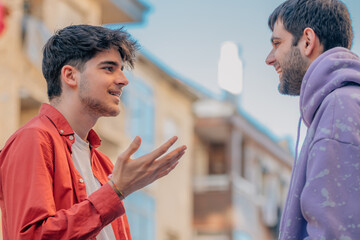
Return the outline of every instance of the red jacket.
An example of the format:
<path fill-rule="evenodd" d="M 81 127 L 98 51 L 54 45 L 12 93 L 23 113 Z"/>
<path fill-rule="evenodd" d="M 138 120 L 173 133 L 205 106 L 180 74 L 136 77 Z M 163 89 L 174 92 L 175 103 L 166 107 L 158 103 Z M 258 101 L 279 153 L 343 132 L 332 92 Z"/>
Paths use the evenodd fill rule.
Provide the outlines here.
<path fill-rule="evenodd" d="M 39 115 L 35 117 L 11 136 L 0 153 L 0 203 L 2 214 L 3 240 L 24 239 L 93 239 L 105 225 L 111 223 L 117 239 L 131 239 L 128 222 L 125 213 L 124 205 L 116 193 L 108 183 L 108 175 L 112 173 L 113 164 L 105 155 L 96 149 L 100 144 L 100 139 L 92 129 L 89 133 L 88 140 L 91 146 L 91 163 L 94 174 L 103 186 L 87 198 L 85 185 L 81 176 L 73 165 L 71 154 L 71 147 L 74 142 L 74 133 L 64 116 L 53 107 L 47 104 L 43 104 Z"/>

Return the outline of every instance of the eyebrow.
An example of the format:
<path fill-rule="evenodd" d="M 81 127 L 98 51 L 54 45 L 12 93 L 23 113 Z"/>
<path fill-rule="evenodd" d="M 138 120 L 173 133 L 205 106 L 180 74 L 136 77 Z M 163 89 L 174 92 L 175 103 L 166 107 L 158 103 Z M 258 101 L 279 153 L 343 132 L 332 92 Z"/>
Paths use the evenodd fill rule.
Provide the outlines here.
<path fill-rule="evenodd" d="M 274 43 L 275 40 L 280 40 L 280 38 L 278 37 L 273 37 L 275 36 L 271 37 L 271 40 L 270 38 L 271 43 Z"/>
<path fill-rule="evenodd" d="M 112 65 L 117 67 L 121 65 L 117 62 L 113 61 L 104 61 L 102 62 L 101 62 L 97 65 Z"/>

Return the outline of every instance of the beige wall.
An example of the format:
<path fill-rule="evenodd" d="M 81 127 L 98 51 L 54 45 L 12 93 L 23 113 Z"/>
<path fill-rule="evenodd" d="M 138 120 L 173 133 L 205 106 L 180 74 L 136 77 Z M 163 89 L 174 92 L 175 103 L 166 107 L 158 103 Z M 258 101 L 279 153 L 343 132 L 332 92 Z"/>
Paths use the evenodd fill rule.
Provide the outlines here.
<path fill-rule="evenodd" d="M 291 161 L 291 154 L 284 155 L 286 151 L 280 150 L 276 143 L 270 140 L 266 135 L 244 121 L 235 127 L 231 125 L 234 121 L 216 121 L 216 117 L 199 117 L 196 121 L 196 147 L 193 152 L 197 159 L 194 164 L 195 182 L 195 225 L 196 239 L 232 239 L 232 231 L 239 230 L 255 240 L 260 239 L 268 240 L 275 239 L 268 225 L 276 223 L 277 207 L 283 207 L 291 173 L 291 165 L 285 159 Z M 208 146 L 210 142 L 223 142 L 228 150 L 223 160 L 230 165 L 226 174 L 209 174 L 208 170 L 210 162 Z M 215 223 L 223 221 L 225 217 L 229 222 L 228 226 L 217 224 L 217 228 L 212 227 Z M 230 203 L 226 203 L 217 198 L 221 196 L 230 195 Z M 226 119 L 243 118 L 237 113 Z M 214 129 L 218 130 L 217 136 L 208 133 Z M 214 191 L 218 191 L 218 195 L 214 196 Z M 233 129 L 227 133 L 226 129 Z M 270 141 L 261 141 L 266 138 Z"/>
<path fill-rule="evenodd" d="M 158 146 L 165 141 L 169 134 L 164 128 L 169 122 L 177 127 L 176 132 L 179 137 L 178 147 L 181 143 L 188 145 L 189 149 L 173 173 L 146 189 L 154 198 L 156 202 L 156 240 L 168 240 L 170 236 L 180 240 L 186 240 L 191 239 L 192 231 L 192 216 L 191 151 L 193 136 L 193 119 L 191 110 L 192 98 L 183 93 L 182 89 L 169 83 L 171 77 L 163 73 L 159 75 L 160 69 L 152 63 L 148 65 L 143 62 L 137 65 L 134 73 L 140 76 L 153 87 L 155 111 L 155 145 Z M 46 89 L 46 83 L 42 76 L 40 68 L 41 60 L 40 49 L 44 42 L 35 42 L 35 45 L 29 45 L 34 49 L 38 49 L 34 57 L 30 60 L 26 51 L 26 44 L 21 41 L 21 22 L 23 15 L 23 0 L 3 0 L 9 7 L 11 12 L 6 33 L 0 37 L 0 118 L 0 146 L 3 146 L 7 138 L 17 129 L 38 113 L 41 102 L 47 102 Z M 91 0 L 74 1 L 70 0 L 32 0 L 43 5 L 35 6 L 37 16 L 41 18 L 42 22 L 48 29 L 50 34 L 55 30 L 69 24 L 87 23 L 92 24 L 101 24 L 102 13 L 100 7 L 99 1 Z M 119 152 L 124 151 L 130 142 L 130 138 L 124 133 L 126 109 L 122 108 L 121 114 L 114 118 L 103 118 L 98 121 L 95 128 L 103 140 L 101 148 L 110 158 L 114 162 Z"/>
<path fill-rule="evenodd" d="M 6 24 L 6 29 L 0 37 L 0 72 L 1 70 L 0 79 L 0 119 L 0 144 L 3 145 L 7 138 L 17 128 L 19 120 L 18 111 L 20 107 L 17 89 L 20 75 L 19 70 L 22 69 L 23 64 L 18 62 L 19 57 L 21 57 L 21 43 L 19 38 L 21 29 L 20 28 L 21 11 L 17 10 L 13 10 Z M 16 0 L 12 1 L 4 1 L 12 8 L 17 9 L 21 2 L 20 0 Z"/>
<path fill-rule="evenodd" d="M 152 87 L 154 92 L 155 118 L 155 145 L 158 146 L 167 140 L 174 134 L 179 137 L 176 147 L 186 144 L 188 148 L 186 153 L 174 171 L 164 178 L 153 184 L 149 190 L 155 198 L 156 206 L 156 228 L 157 235 L 155 239 L 160 240 L 176 239 L 181 240 L 187 240 L 192 238 L 192 160 L 193 132 L 192 100 L 181 92 L 182 91 L 172 85 L 164 76 L 154 69 L 153 64 L 145 64 L 148 62 L 140 61 L 135 69 L 134 74 L 145 80 Z M 174 128 L 167 129 L 168 125 L 174 126 Z"/>

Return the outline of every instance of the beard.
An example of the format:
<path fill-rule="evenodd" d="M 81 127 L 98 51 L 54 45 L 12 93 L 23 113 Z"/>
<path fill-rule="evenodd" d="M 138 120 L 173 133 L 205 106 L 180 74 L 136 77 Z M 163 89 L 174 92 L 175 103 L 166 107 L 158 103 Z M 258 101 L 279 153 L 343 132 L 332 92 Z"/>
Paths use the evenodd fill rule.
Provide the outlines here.
<path fill-rule="evenodd" d="M 292 46 L 290 51 L 287 56 L 287 57 L 281 67 L 282 71 L 282 77 L 280 78 L 279 91 L 281 94 L 290 95 L 300 95 L 301 85 L 304 76 L 307 70 L 308 66 L 307 62 L 301 55 L 299 48 Z"/>
<path fill-rule="evenodd" d="M 89 89 L 87 80 L 82 79 L 80 82 L 79 87 L 79 97 L 80 101 L 84 107 L 84 110 L 91 115 L 96 117 L 107 116 L 116 116 L 118 115 L 120 111 L 119 107 L 109 106 L 111 105 L 106 104 L 106 102 L 99 99 L 93 98 L 89 93 L 88 89 Z"/>

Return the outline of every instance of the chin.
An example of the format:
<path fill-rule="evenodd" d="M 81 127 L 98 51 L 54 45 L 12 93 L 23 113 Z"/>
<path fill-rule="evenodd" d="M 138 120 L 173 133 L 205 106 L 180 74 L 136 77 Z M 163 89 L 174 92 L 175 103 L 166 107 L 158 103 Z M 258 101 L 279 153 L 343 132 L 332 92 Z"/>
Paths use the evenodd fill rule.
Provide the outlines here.
<path fill-rule="evenodd" d="M 288 85 L 284 84 L 279 84 L 278 90 L 281 94 L 285 95 L 294 96 L 299 96 L 300 94 L 300 90 L 298 89 L 290 88 Z"/>
<path fill-rule="evenodd" d="M 97 112 L 100 118 L 101 117 L 114 117 L 118 115 L 119 115 L 120 111 L 120 108 L 118 107 L 111 107 L 107 106 L 109 107 L 105 107 L 101 109 L 98 109 Z"/>
<path fill-rule="evenodd" d="M 115 108 L 113 111 L 109 111 L 107 116 L 111 117 L 115 117 L 119 115 L 120 114 L 120 110 L 118 109 L 115 110 Z"/>
<path fill-rule="evenodd" d="M 115 112 L 112 116 L 115 117 L 119 115 L 120 113 L 120 111 Z"/>
<path fill-rule="evenodd" d="M 286 92 L 284 88 L 284 85 L 280 82 L 278 86 L 278 90 L 280 94 L 286 94 Z"/>

